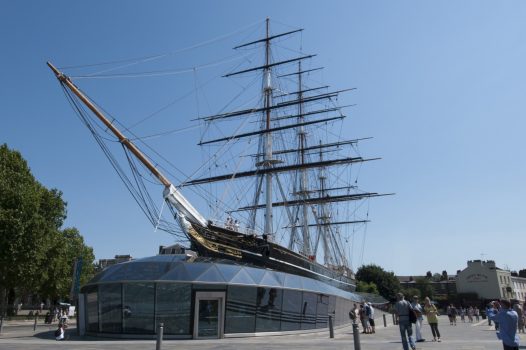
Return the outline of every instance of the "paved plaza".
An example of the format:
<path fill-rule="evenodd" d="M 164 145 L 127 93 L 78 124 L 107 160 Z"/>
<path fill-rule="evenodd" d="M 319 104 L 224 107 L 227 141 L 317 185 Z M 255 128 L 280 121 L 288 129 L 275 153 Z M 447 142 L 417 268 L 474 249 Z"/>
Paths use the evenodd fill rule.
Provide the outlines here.
<path fill-rule="evenodd" d="M 68 340 L 58 342 L 54 340 L 53 335 L 56 325 L 49 325 L 39 324 L 33 332 L 33 321 L 19 321 L 6 323 L 0 338 L 0 349 L 5 350 L 55 349 L 90 350 L 115 349 L 131 350 L 156 349 L 156 344 L 154 340 L 129 340 L 86 337 L 78 337 L 74 335 L 75 331 L 73 327 L 67 330 Z M 196 349 L 203 350 L 252 349 L 262 350 L 267 349 L 281 349 L 285 350 L 296 349 L 306 350 L 315 349 L 354 349 L 352 327 L 345 327 L 335 330 L 335 338 L 330 340 L 328 331 L 301 335 L 267 336 L 244 338 L 229 338 L 217 340 L 163 340 L 162 349 Z M 443 341 L 440 343 L 429 341 L 418 343 L 417 348 L 433 350 L 437 349 L 448 350 L 489 350 L 502 349 L 502 345 L 497 339 L 493 327 L 489 327 L 486 320 L 470 324 L 460 322 L 455 326 L 450 326 L 446 317 L 440 316 L 439 327 Z M 398 328 L 390 324 L 384 328 L 382 320 L 378 319 L 379 326 L 375 334 L 370 335 L 360 334 L 361 350 L 387 350 L 402 349 Z M 424 322 L 423 335 L 428 341 L 432 339 L 428 323 Z M 526 349 L 526 336 L 521 335 L 523 345 L 519 348 Z"/>

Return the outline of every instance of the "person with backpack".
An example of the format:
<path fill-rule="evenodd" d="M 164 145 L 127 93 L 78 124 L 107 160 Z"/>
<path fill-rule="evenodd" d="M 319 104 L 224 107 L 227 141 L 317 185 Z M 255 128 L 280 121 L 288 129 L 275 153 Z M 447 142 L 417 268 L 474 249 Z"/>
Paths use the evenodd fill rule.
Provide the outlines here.
<path fill-rule="evenodd" d="M 412 335 L 412 324 L 410 320 L 410 314 L 413 310 L 410 303 L 404 299 L 404 295 L 401 293 L 397 293 L 397 301 L 394 306 L 394 310 L 398 317 L 398 321 L 402 343 L 404 350 L 409 350 L 409 345 L 412 350 L 417 350 L 413 340 Z"/>
<path fill-rule="evenodd" d="M 353 304 L 353 308 L 349 311 L 349 318 L 351 319 L 352 323 L 357 323 L 357 320 L 359 316 L 357 306 L 356 304 Z"/>

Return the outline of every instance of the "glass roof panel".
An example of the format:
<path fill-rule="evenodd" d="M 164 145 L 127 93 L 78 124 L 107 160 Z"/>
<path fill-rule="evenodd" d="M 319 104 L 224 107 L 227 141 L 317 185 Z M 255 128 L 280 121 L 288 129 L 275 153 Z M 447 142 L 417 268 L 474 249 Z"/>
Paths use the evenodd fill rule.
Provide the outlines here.
<path fill-rule="evenodd" d="M 245 267 L 246 272 L 249 273 L 255 283 L 258 284 L 264 276 L 266 271 L 264 269 L 260 269 L 251 267 Z"/>
<path fill-rule="evenodd" d="M 318 281 L 313 279 L 307 278 L 302 278 L 303 289 L 305 290 L 316 291 L 320 289 L 318 285 L 319 283 Z"/>
<path fill-rule="evenodd" d="M 234 265 L 218 264 L 216 265 L 219 269 L 220 274 L 221 273 L 224 278 L 226 282 L 229 282 L 235 275 L 239 273 L 239 272 L 242 268 L 242 266 Z"/>
<path fill-rule="evenodd" d="M 91 279 L 89 283 L 94 283 L 105 280 L 108 275 L 112 273 L 112 270 L 109 268 L 107 268 L 100 272 Z"/>
<path fill-rule="evenodd" d="M 108 272 L 101 281 L 116 281 L 124 279 L 126 279 L 127 271 L 130 268 L 128 263 L 121 263 L 108 267 Z"/>
<path fill-rule="evenodd" d="M 274 271 L 266 271 L 263 277 L 259 283 L 260 285 L 274 287 L 282 287 L 282 284 L 276 279 Z"/>
<path fill-rule="evenodd" d="M 280 285 L 280 286 L 284 286 L 285 282 L 285 279 L 288 274 L 287 274 L 283 272 L 277 271 L 273 271 L 273 274 L 274 276 L 277 280 Z"/>
<path fill-rule="evenodd" d="M 213 264 L 207 263 L 194 263 L 196 262 L 192 263 L 185 264 L 185 266 L 190 275 L 193 280 L 197 279 L 198 277 L 210 268 Z"/>
<path fill-rule="evenodd" d="M 191 281 L 194 279 L 193 278 L 186 268 L 185 263 L 177 263 L 173 268 L 159 278 L 163 280 L 182 281 Z"/>
<path fill-rule="evenodd" d="M 242 267 L 238 273 L 230 280 L 230 283 L 236 284 L 257 285 L 257 284 L 253 279 L 251 275 L 247 272 L 247 268 L 243 267 Z"/>
<path fill-rule="evenodd" d="M 195 281 L 217 282 L 225 283 L 226 282 L 223 276 L 220 272 L 216 264 L 210 264 L 208 269 L 195 279 Z"/>
<path fill-rule="evenodd" d="M 285 274 L 285 278 L 284 285 L 285 288 L 296 289 L 302 289 L 303 285 L 302 284 L 302 277 L 295 275 L 289 274 Z"/>

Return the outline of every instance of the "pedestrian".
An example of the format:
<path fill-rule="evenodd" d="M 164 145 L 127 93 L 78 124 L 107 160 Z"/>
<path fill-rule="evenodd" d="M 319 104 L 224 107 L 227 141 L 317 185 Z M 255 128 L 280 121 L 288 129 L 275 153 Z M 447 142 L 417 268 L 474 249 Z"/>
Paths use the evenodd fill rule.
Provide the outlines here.
<path fill-rule="evenodd" d="M 476 306 L 475 305 L 474 311 L 474 315 L 477 322 L 479 322 L 480 318 L 480 311 L 478 307 Z"/>
<path fill-rule="evenodd" d="M 518 331 L 520 334 L 520 332 L 524 333 L 524 315 L 523 310 L 520 304 L 518 302 L 513 305 L 513 310 L 517 313 L 518 317 Z"/>
<path fill-rule="evenodd" d="M 493 302 L 491 302 L 491 308 L 490 312 L 493 314 L 497 314 L 500 310 L 501 304 L 495 301 Z M 499 329 L 499 321 L 495 319 L 493 319 L 495 326 L 495 330 L 498 331 Z"/>
<path fill-rule="evenodd" d="M 494 300 L 493 304 L 494 308 L 489 316 L 494 322 L 499 324 L 499 330 L 497 333 L 497 337 L 502 341 L 504 350 L 519 350 L 519 338 L 517 332 L 518 317 L 517 312 L 512 309 L 510 301 L 508 299 L 504 299 L 499 302 Z M 493 310 L 500 310 L 496 312 Z"/>
<path fill-rule="evenodd" d="M 433 341 L 436 341 L 441 342 L 441 338 L 440 333 L 438 329 L 438 311 L 435 305 L 432 304 L 428 296 L 425 299 L 424 311 L 426 315 L 427 320 L 431 328 L 432 333 L 433 337 Z"/>
<path fill-rule="evenodd" d="M 359 317 L 357 306 L 356 304 L 353 304 L 353 308 L 349 311 L 349 316 L 352 321 L 352 323 L 357 323 L 357 321 Z"/>
<path fill-rule="evenodd" d="M 55 332 L 54 335 L 55 335 L 55 339 L 58 341 L 64 340 L 64 330 L 63 325 L 59 323 L 58 328 Z"/>
<path fill-rule="evenodd" d="M 465 319 L 466 309 L 462 306 L 461 306 L 459 311 L 460 315 L 460 318 L 463 323 L 465 323 Z"/>
<path fill-rule="evenodd" d="M 490 302 L 486 307 L 486 314 L 488 321 L 488 326 L 492 326 L 492 321 L 490 317 L 488 315 L 493 312 L 492 308 L 493 308 L 492 304 Z"/>
<path fill-rule="evenodd" d="M 375 326 L 374 313 L 374 309 L 371 303 L 369 301 L 368 306 L 370 311 L 369 322 L 371 333 L 375 334 Z"/>
<path fill-rule="evenodd" d="M 458 324 L 456 323 L 457 319 L 458 311 L 456 307 L 452 304 L 451 305 L 451 318 L 452 324 L 456 326 Z"/>
<path fill-rule="evenodd" d="M 416 342 L 423 342 L 426 340 L 422 337 L 421 333 L 421 331 L 423 320 L 423 311 L 422 307 L 419 303 L 419 297 L 415 295 L 413 298 L 413 301 L 411 305 L 416 314 L 417 318 L 415 324 Z"/>
<path fill-rule="evenodd" d="M 366 315 L 366 311 L 363 302 L 361 305 L 360 303 L 359 318 L 363 329 L 362 334 L 367 334 L 368 332 L 369 325 L 368 324 L 368 319 Z"/>
<path fill-rule="evenodd" d="M 401 293 L 397 293 L 397 301 L 395 305 L 395 312 L 397 315 L 400 332 L 403 348 L 405 350 L 409 350 L 409 345 L 412 350 L 415 350 L 416 348 L 412 338 L 412 326 L 409 319 L 409 313 L 412 309 L 411 304 L 404 299 L 404 295 Z"/>
<path fill-rule="evenodd" d="M 467 311 L 468 320 L 471 324 L 473 321 L 474 310 L 472 306 L 468 306 L 470 307 L 467 309 Z"/>

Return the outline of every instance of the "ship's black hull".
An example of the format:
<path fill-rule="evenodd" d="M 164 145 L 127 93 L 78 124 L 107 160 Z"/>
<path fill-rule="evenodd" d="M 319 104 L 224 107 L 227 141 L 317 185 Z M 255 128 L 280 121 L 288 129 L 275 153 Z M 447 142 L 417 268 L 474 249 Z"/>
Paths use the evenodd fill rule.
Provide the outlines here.
<path fill-rule="evenodd" d="M 207 228 L 199 225 L 192 225 L 193 230 L 188 231 L 192 245 L 192 249 L 196 250 L 200 256 L 227 259 L 237 261 L 288 273 L 315 279 L 346 291 L 355 291 L 355 281 L 350 277 L 330 269 L 288 249 L 254 235 L 246 235 L 239 232 L 210 224 Z"/>

